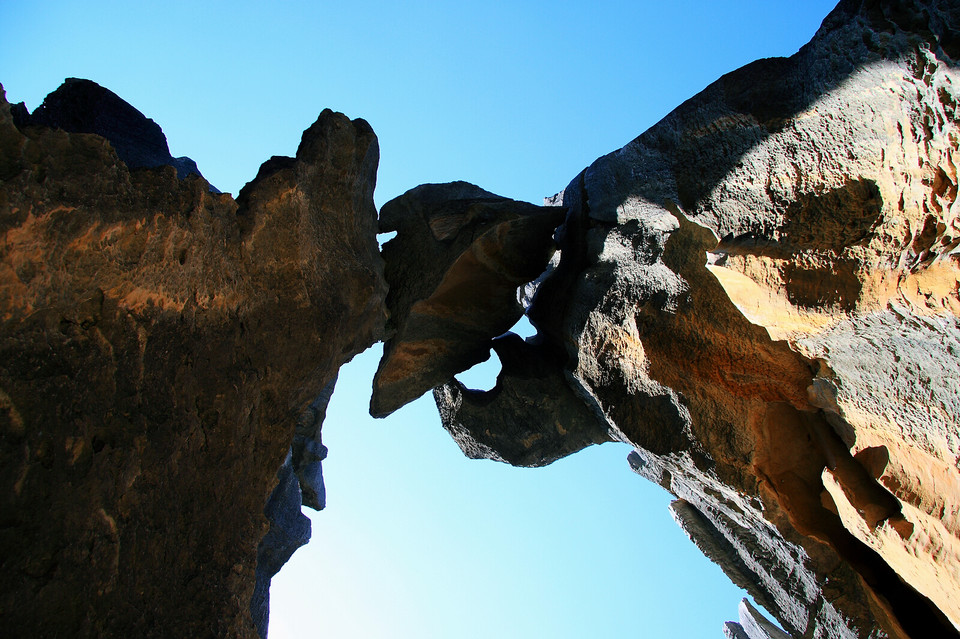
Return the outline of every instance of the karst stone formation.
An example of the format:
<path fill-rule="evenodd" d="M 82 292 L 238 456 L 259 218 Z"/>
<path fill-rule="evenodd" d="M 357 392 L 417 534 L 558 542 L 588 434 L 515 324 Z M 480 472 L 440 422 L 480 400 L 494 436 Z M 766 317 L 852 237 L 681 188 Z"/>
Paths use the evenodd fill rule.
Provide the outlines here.
<path fill-rule="evenodd" d="M 623 148 L 596 160 L 541 206 L 508 200 L 466 182 L 420 185 L 375 211 L 373 196 L 379 153 L 371 125 L 327 110 L 305 131 L 295 157 L 271 157 L 235 199 L 210 186 L 190 159 L 171 157 L 160 127 L 110 91 L 87 80 L 70 79 L 34 111 L 0 102 L 0 619 L 15 636 L 266 636 L 269 580 L 311 532 L 300 505 L 323 508 L 321 424 L 340 366 L 375 342 L 384 341 L 384 355 L 372 387 L 371 414 L 380 417 L 431 391 L 444 426 L 468 456 L 538 467 L 597 443 L 619 440 L 635 447 L 626 463 L 676 496 L 671 513 L 693 542 L 775 618 L 768 619 L 746 600 L 723 631 L 730 638 L 946 638 L 960 633 L 960 153 L 960 5 L 944 0 L 843 0 L 796 56 L 758 61 L 722 77 Z M 495 351 L 504 366 L 492 391 L 469 390 L 454 378 Z M 526 340 L 508 331 L 524 313 L 538 332 Z M 397 232 L 380 250 L 377 232 Z"/>

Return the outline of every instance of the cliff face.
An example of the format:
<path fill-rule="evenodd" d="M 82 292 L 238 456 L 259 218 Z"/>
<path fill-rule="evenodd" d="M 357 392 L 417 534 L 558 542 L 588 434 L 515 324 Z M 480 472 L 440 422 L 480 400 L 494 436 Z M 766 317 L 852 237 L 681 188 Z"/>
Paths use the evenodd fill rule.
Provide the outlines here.
<path fill-rule="evenodd" d="M 132 171 L 103 137 L 23 124 L 17 129 L 6 101 L 0 103 L 0 450 L 2 476 L 0 610 L 6 633 L 36 636 L 256 636 L 249 612 L 259 542 L 268 528 L 262 512 L 290 444 L 296 419 L 350 357 L 382 337 L 385 288 L 376 239 L 376 213 L 372 199 L 378 155 L 377 139 L 367 124 L 326 110 L 304 134 L 296 158 L 272 158 L 237 198 L 213 193 L 199 176 L 180 180 L 172 166 Z"/>
<path fill-rule="evenodd" d="M 960 623 L 960 432 L 960 320 L 960 211 L 957 194 L 960 14 L 954 2 L 841 2 L 810 43 L 792 58 L 761 60 L 723 77 L 627 146 L 594 162 L 555 199 L 569 209 L 558 235 L 561 261 L 541 282 L 527 314 L 540 333 L 533 345 L 508 336 L 491 343 L 506 363 L 535 348 L 566 355 L 534 376 L 544 385 L 561 378 L 610 438 L 634 444 L 633 468 L 677 495 L 673 514 L 695 542 L 797 637 L 954 636 Z M 542 411 L 541 436 L 527 439 L 529 450 L 552 438 L 552 449 L 517 458 L 515 445 L 475 424 L 530 423 L 524 407 L 508 399 L 531 375 L 505 363 L 497 388 L 487 393 L 467 393 L 454 381 L 434 392 L 445 424 L 470 452 L 534 466 L 582 446 L 581 429 L 571 429 L 576 442 L 563 443 L 567 424 Z M 728 633 L 745 632 L 743 624 L 732 624 Z"/>
<path fill-rule="evenodd" d="M 271 158 L 234 201 L 195 175 L 180 179 L 157 126 L 92 82 L 63 87 L 34 115 L 0 101 L 0 616 L 12 634 L 251 636 L 266 623 L 266 588 L 273 573 L 309 535 L 299 505 L 322 508 L 320 422 L 340 364 L 376 340 L 387 339 L 370 410 L 384 416 L 432 387 L 444 425 L 467 454 L 525 466 L 544 465 L 593 443 L 628 441 L 632 469 L 677 495 L 671 513 L 695 543 L 794 637 L 956 637 L 960 619 L 960 212 L 958 204 L 960 8 L 945 0 L 842 1 L 809 44 L 790 59 L 761 60 L 721 78 L 622 149 L 595 161 L 543 208 L 507 200 L 465 183 L 420 186 L 383 207 L 379 230 L 398 232 L 379 257 L 373 196 L 377 142 L 367 123 L 327 111 L 305 133 L 295 158 Z M 492 347 L 504 366 L 495 389 L 470 392 L 451 377 L 487 357 Z M 746 602 L 727 637 L 775 637 L 783 634 Z M 539 332 L 531 339 L 503 333 L 525 312 Z M 90 103 L 118 115 L 104 119 L 69 116 Z"/>

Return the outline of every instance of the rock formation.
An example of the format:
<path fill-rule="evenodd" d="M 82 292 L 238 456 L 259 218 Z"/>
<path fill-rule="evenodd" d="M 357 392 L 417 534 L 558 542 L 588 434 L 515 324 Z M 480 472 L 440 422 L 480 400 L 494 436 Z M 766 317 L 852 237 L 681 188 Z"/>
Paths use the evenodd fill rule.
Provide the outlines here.
<path fill-rule="evenodd" d="M 956 204 L 960 97 L 960 10 L 954 2 L 841 1 L 809 44 L 792 58 L 761 60 L 723 77 L 628 145 L 590 165 L 556 198 L 569 210 L 557 237 L 562 259 L 538 286 L 527 314 L 540 333 L 529 343 L 508 335 L 492 342 L 504 363 L 525 350 L 551 353 L 540 370 L 528 365 L 520 375 L 505 363 L 497 388 L 487 393 L 466 393 L 454 380 L 434 392 L 444 422 L 468 453 L 528 465 L 546 462 L 605 437 L 633 444 L 632 468 L 678 496 L 673 515 L 698 546 L 797 637 L 956 636 L 960 620 L 960 392 L 960 297 L 960 207 Z M 504 398 L 532 377 L 545 386 L 560 378 L 597 424 L 574 430 L 545 410 L 534 428 L 527 405 Z M 545 443 L 525 456 L 500 424 L 523 424 L 518 436 Z M 742 623 L 727 631 L 759 637 Z M 589 423 L 581 409 L 569 422 Z"/>
<path fill-rule="evenodd" d="M 512 327 L 524 313 L 515 295 L 518 287 L 536 278 L 544 269 L 554 251 L 553 231 L 563 218 L 562 208 L 547 208 L 501 198 L 470 184 L 462 182 L 442 185 L 422 185 L 385 204 L 381 211 L 380 232 L 398 232 L 383 248 L 389 289 L 387 304 L 390 315 L 383 357 L 374 380 L 371 413 L 381 418 L 463 371 L 489 357 L 489 341 Z"/>
<path fill-rule="evenodd" d="M 0 577 L 0 615 L 12 635 L 254 636 L 265 633 L 267 590 L 272 575 L 311 532 L 299 506 L 323 507 L 320 425 L 339 365 L 378 339 L 387 339 L 370 406 L 381 417 L 432 388 L 444 426 L 467 454 L 529 467 L 546 464 L 596 442 L 629 442 L 631 468 L 676 495 L 670 512 L 694 543 L 774 617 L 779 628 L 746 600 L 723 632 L 732 639 L 957 637 L 960 619 L 960 235 L 957 165 L 960 161 L 960 6 L 946 0 L 842 0 L 809 44 L 791 58 L 761 60 L 721 78 L 625 147 L 594 162 L 543 207 L 506 200 L 467 183 L 420 186 L 384 206 L 378 228 L 372 197 L 377 159 L 376 138 L 367 123 L 327 111 L 305 133 L 295 158 L 273 157 L 235 199 L 212 192 L 202 177 L 179 172 L 157 125 L 94 83 L 70 81 L 33 114 L 0 101 Z M 453 376 L 488 357 L 492 347 L 504 365 L 496 387 L 486 392 L 467 390 Z M 525 311 L 539 333 L 525 340 L 506 332 Z M 380 261 L 377 230 L 397 232 Z"/>
<path fill-rule="evenodd" d="M 188 157 L 174 158 L 170 153 L 165 135 L 157 124 L 114 93 L 89 80 L 69 78 L 56 90 L 47 96 L 43 102 L 33 113 L 29 113 L 22 102 L 11 106 L 11 113 L 17 127 L 38 126 L 60 129 L 73 133 L 93 133 L 108 139 L 119 157 L 129 168 L 153 168 L 161 166 L 174 166 L 180 179 L 192 175 L 202 176 L 195 162 Z"/>
<path fill-rule="evenodd" d="M 104 137 L 35 125 L 32 117 L 15 126 L 8 103 L 0 101 L 0 374 L 0 518 L 0 616 L 10 636 L 257 636 L 250 613 L 259 543 L 268 529 L 263 511 L 293 438 L 296 419 L 335 376 L 339 366 L 382 336 L 385 286 L 376 238 L 377 215 L 372 200 L 378 156 L 377 139 L 367 123 L 325 110 L 304 134 L 295 158 L 271 158 L 236 199 L 214 193 L 198 175 L 180 180 L 172 166 L 133 170 Z M 295 471 L 308 478 L 321 445 L 306 428 Z"/>
<path fill-rule="evenodd" d="M 277 483 L 266 503 L 264 513 L 269 523 L 269 529 L 257 547 L 256 581 L 250 607 L 253 622 L 261 639 L 268 637 L 269 607 L 269 592 L 272 579 L 289 560 L 297 549 L 309 542 L 312 532 L 311 520 L 301 512 L 304 505 L 318 511 L 326 507 L 326 492 L 322 474 L 322 462 L 329 452 L 322 442 L 321 432 L 327 409 L 336 385 L 336 376 L 324 388 L 322 392 L 299 417 L 290 450 L 277 474 Z"/>

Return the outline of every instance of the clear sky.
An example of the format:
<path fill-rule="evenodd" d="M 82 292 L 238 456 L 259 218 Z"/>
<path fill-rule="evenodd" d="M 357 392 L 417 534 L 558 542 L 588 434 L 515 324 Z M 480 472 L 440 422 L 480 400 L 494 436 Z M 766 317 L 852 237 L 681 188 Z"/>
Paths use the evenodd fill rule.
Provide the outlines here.
<path fill-rule="evenodd" d="M 24 101 L 32 110 L 68 76 L 89 78 L 114 91 L 162 126 L 174 156 L 189 155 L 217 188 L 236 194 L 270 155 L 293 155 L 302 132 L 326 106 L 369 121 L 380 139 L 381 160 L 376 197 L 377 206 L 421 183 L 464 179 L 501 195 L 536 202 L 560 190 L 593 159 L 620 147 L 721 75 L 760 57 L 790 55 L 811 38 L 834 0 L 753 0 L 457 2 L 56 2 L 4 0 L 0 4 L 0 78 L 10 102 Z M 627 447 L 610 444 L 590 449 L 543 469 L 514 469 L 495 462 L 466 460 L 443 430 L 429 396 L 378 422 L 365 415 L 380 347 L 357 357 L 343 372 L 323 432 L 330 454 L 325 466 L 328 510 L 314 515 L 314 538 L 274 580 L 270 637 L 383 638 L 451 638 L 720 637 L 742 594 L 692 545 L 668 515 L 669 494 L 628 471 Z M 474 377 L 474 385 L 492 384 L 494 361 Z"/>

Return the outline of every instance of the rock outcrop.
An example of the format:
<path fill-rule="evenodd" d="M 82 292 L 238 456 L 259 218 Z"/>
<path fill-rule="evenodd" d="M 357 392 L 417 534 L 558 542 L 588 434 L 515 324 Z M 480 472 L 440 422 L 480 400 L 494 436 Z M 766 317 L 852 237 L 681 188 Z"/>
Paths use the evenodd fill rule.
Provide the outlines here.
<path fill-rule="evenodd" d="M 175 168 L 132 169 L 104 137 L 35 125 L 32 118 L 17 129 L 7 102 L 0 103 L 0 509 L 0 616 L 10 636 L 257 636 L 250 612 L 258 545 L 268 528 L 262 511 L 293 440 L 295 421 L 333 378 L 341 364 L 383 336 L 385 286 L 376 238 L 377 218 L 372 198 L 378 157 L 377 139 L 367 123 L 325 110 L 304 134 L 295 158 L 271 158 L 237 198 L 213 193 L 198 175 L 179 180 Z M 310 485 L 322 448 L 315 430 L 305 426 L 294 473 Z M 314 490 L 312 504 L 322 505 L 322 494 Z"/>
<path fill-rule="evenodd" d="M 465 182 L 421 186 L 383 205 L 381 213 L 380 232 L 398 232 L 383 248 L 389 292 L 386 300 L 390 316 L 384 354 L 374 380 L 371 414 L 382 418 L 462 371 L 488 358 L 491 339 L 509 330 L 524 314 L 516 294 L 517 289 L 542 273 L 554 251 L 553 232 L 563 219 L 563 210 L 556 207 L 539 207 L 497 196 Z"/>
<path fill-rule="evenodd" d="M 295 158 L 272 157 L 234 202 L 172 159 L 158 126 L 93 82 L 69 81 L 33 114 L 0 102 L 0 617 L 12 635 L 264 636 L 268 588 L 273 574 L 311 534 L 300 505 L 323 508 L 321 421 L 340 365 L 378 339 L 386 339 L 370 411 L 383 417 L 432 388 L 445 427 L 468 455 L 536 467 L 605 440 L 632 443 L 631 468 L 676 495 L 670 511 L 693 542 L 780 623 L 778 628 L 747 601 L 723 631 L 733 639 L 957 637 L 960 620 L 960 185 L 960 7 L 948 0 L 842 0 L 809 44 L 791 58 L 759 61 L 721 78 L 625 147 L 594 162 L 543 208 L 504 199 L 465 183 L 420 186 L 386 205 L 378 225 L 372 199 L 378 155 L 376 138 L 367 123 L 327 111 L 305 132 Z M 488 357 L 492 348 L 504 365 L 494 390 L 469 391 L 453 376 Z M 539 333 L 525 340 L 506 332 L 525 312 Z M 377 230 L 398 232 L 383 249 L 384 267 L 376 245 Z"/>
<path fill-rule="evenodd" d="M 119 157 L 129 168 L 153 168 L 161 166 L 173 166 L 181 179 L 191 175 L 202 176 L 195 162 L 189 157 L 173 157 L 169 150 L 166 138 L 158 124 L 111 91 L 89 80 L 69 77 L 59 88 L 47 96 L 43 102 L 33 113 L 29 113 L 22 103 L 10 106 L 15 124 L 21 129 L 27 126 L 39 126 L 59 129 L 72 133 L 93 133 L 108 139 Z M 210 187 L 215 193 L 219 190 Z"/>
<path fill-rule="evenodd" d="M 285 460 L 277 474 L 277 483 L 264 508 L 264 514 L 269 522 L 269 529 L 258 545 L 254 592 L 250 604 L 251 615 L 259 636 L 264 639 L 268 636 L 269 612 L 269 592 L 272 579 L 290 559 L 296 550 L 309 542 L 312 532 L 311 520 L 301 512 L 304 505 L 320 512 L 326 506 L 326 493 L 322 472 L 322 462 L 329 452 L 322 442 L 321 431 L 327 407 L 332 397 L 336 383 L 336 375 L 298 419 L 292 444 Z"/>
<path fill-rule="evenodd" d="M 960 391 L 960 206 L 957 201 L 960 126 L 960 8 L 950 1 L 843 1 L 826 19 L 814 39 L 792 58 L 760 60 L 720 79 L 624 148 L 594 162 L 553 201 L 569 210 L 557 236 L 562 259 L 538 286 L 527 314 L 540 333 L 527 343 L 506 335 L 499 350 L 546 350 L 552 363 L 532 375 L 543 386 L 561 378 L 583 407 L 570 422 L 597 421 L 587 432 L 634 444 L 633 469 L 677 495 L 673 514 L 695 542 L 796 637 L 899 637 L 956 636 L 960 621 Z M 442 417 L 471 454 L 532 466 L 578 449 L 589 439 L 559 418 L 541 447 L 518 455 L 516 437 L 530 437 L 530 412 L 522 401 L 504 401 L 502 388 L 517 385 L 507 364 L 495 391 L 467 394 L 453 381 L 434 392 Z M 515 437 L 499 424 L 514 424 Z"/>

